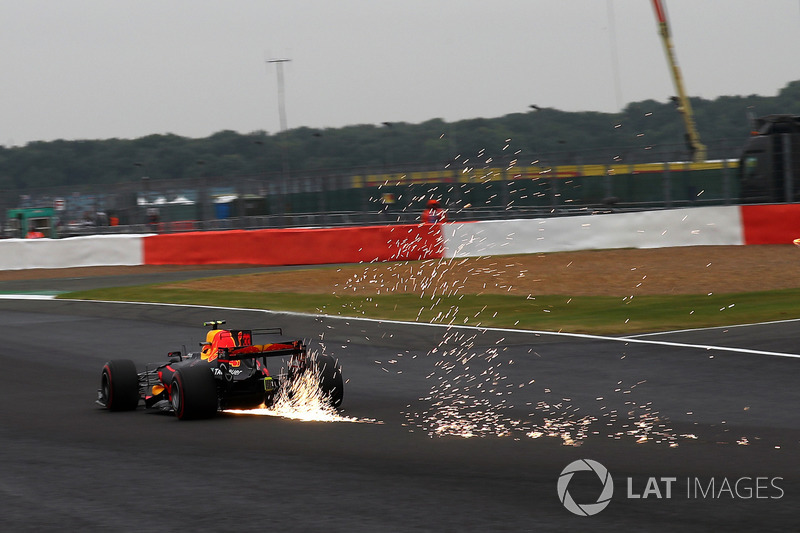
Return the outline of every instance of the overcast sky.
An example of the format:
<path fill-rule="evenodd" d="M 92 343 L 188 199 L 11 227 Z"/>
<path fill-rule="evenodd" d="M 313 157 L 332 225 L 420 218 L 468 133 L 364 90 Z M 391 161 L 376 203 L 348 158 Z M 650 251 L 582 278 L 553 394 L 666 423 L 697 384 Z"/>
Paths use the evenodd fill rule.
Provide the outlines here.
<path fill-rule="evenodd" d="M 665 101 L 674 92 L 650 0 L 0 0 L 0 48 L 2 52 L 0 116 L 0 145 L 21 145 L 33 140 L 135 138 L 160 132 L 200 138 L 225 129 L 246 133 L 258 130 L 279 131 L 277 67 L 266 63 L 269 58 L 291 58 L 284 70 L 288 128 L 303 126 L 318 128 L 400 121 L 417 123 L 438 117 L 450 121 L 527 111 L 530 104 L 567 110 L 618 111 L 629 102 L 650 99 Z M 666 0 L 678 59 L 689 95 L 713 98 L 722 95 L 775 95 L 787 82 L 800 79 L 800 0 Z"/>

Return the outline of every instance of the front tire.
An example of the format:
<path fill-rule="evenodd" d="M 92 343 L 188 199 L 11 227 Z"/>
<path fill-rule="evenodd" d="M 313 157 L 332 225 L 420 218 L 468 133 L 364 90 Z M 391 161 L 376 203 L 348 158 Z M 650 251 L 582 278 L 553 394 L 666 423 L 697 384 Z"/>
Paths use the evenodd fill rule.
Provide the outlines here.
<path fill-rule="evenodd" d="M 140 400 L 138 375 L 135 365 L 130 359 L 108 361 L 104 366 L 101 375 L 101 386 L 99 396 L 99 402 L 110 411 L 124 411 L 136 409 Z"/>
<path fill-rule="evenodd" d="M 176 371 L 171 384 L 170 397 L 173 409 L 178 419 L 183 420 L 209 418 L 216 414 L 218 407 L 218 402 L 216 381 L 208 368 L 203 366 L 188 366 Z"/>

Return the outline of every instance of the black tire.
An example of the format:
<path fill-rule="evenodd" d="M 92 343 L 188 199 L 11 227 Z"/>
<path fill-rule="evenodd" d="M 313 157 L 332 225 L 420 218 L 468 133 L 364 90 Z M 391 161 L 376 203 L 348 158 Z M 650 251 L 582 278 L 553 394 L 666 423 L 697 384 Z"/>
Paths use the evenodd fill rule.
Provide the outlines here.
<path fill-rule="evenodd" d="M 173 409 L 178 419 L 183 420 L 209 418 L 216 414 L 218 407 L 217 387 L 216 382 L 208 367 L 202 366 L 187 366 L 176 371 L 171 384 L 170 397 Z"/>
<path fill-rule="evenodd" d="M 138 374 L 134 363 L 130 360 L 113 360 L 106 363 L 103 368 L 101 375 L 100 402 L 107 409 L 111 411 L 124 411 L 136 409 L 140 400 Z"/>
<path fill-rule="evenodd" d="M 273 393 L 269 393 L 265 394 L 264 399 L 264 405 L 268 408 L 272 407 L 275 403 L 276 393 L 272 392 Z"/>
<path fill-rule="evenodd" d="M 341 367 L 338 363 L 332 356 L 325 354 L 318 354 L 310 357 L 310 363 L 311 369 L 319 375 L 320 389 L 325 397 L 329 398 L 330 404 L 337 408 L 341 406 L 344 394 L 344 382 Z"/>

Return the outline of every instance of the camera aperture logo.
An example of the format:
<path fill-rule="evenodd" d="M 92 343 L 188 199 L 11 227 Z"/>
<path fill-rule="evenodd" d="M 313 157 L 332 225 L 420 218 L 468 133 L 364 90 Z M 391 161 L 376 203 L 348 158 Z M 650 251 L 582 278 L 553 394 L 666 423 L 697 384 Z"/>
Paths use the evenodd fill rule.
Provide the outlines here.
<path fill-rule="evenodd" d="M 784 478 L 763 476 L 745 476 L 737 478 L 719 477 L 704 478 L 698 477 L 662 477 L 647 476 L 645 480 L 627 476 L 625 497 L 630 503 L 649 499 L 670 500 L 674 498 L 702 500 L 781 500 L 786 493 L 781 485 Z M 589 459 L 579 459 L 566 466 L 558 478 L 557 491 L 560 502 L 570 512 L 579 516 L 593 516 L 604 510 L 611 501 L 614 491 L 614 482 L 606 467 L 597 461 Z M 595 474 L 602 488 L 595 502 L 577 503 L 568 489 L 574 475 L 580 472 L 591 472 Z M 592 484 L 594 478 L 590 475 L 582 479 L 582 484 Z M 581 488 L 577 493 L 586 496 L 585 486 Z"/>
<path fill-rule="evenodd" d="M 613 479 L 606 468 L 598 462 L 590 459 L 581 459 L 572 462 L 564 468 L 559 477 L 557 485 L 557 491 L 559 499 L 566 509 L 575 514 L 581 516 L 592 516 L 602 511 L 610 502 L 613 495 L 614 487 Z M 568 486 L 574 474 L 581 471 L 593 471 L 597 476 L 602 486 L 602 490 L 596 502 L 579 504 L 573 498 L 568 490 Z"/>

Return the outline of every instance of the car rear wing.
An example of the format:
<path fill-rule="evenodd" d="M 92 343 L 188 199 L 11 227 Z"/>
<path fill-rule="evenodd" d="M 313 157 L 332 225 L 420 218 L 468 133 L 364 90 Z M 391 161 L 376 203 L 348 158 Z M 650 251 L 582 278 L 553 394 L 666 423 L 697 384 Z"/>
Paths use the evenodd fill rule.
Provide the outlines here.
<path fill-rule="evenodd" d="M 219 358 L 222 360 L 243 360 L 285 356 L 300 355 L 306 353 L 306 347 L 300 340 L 293 343 L 279 343 L 260 345 L 251 345 L 242 347 L 230 348 L 220 348 Z"/>

